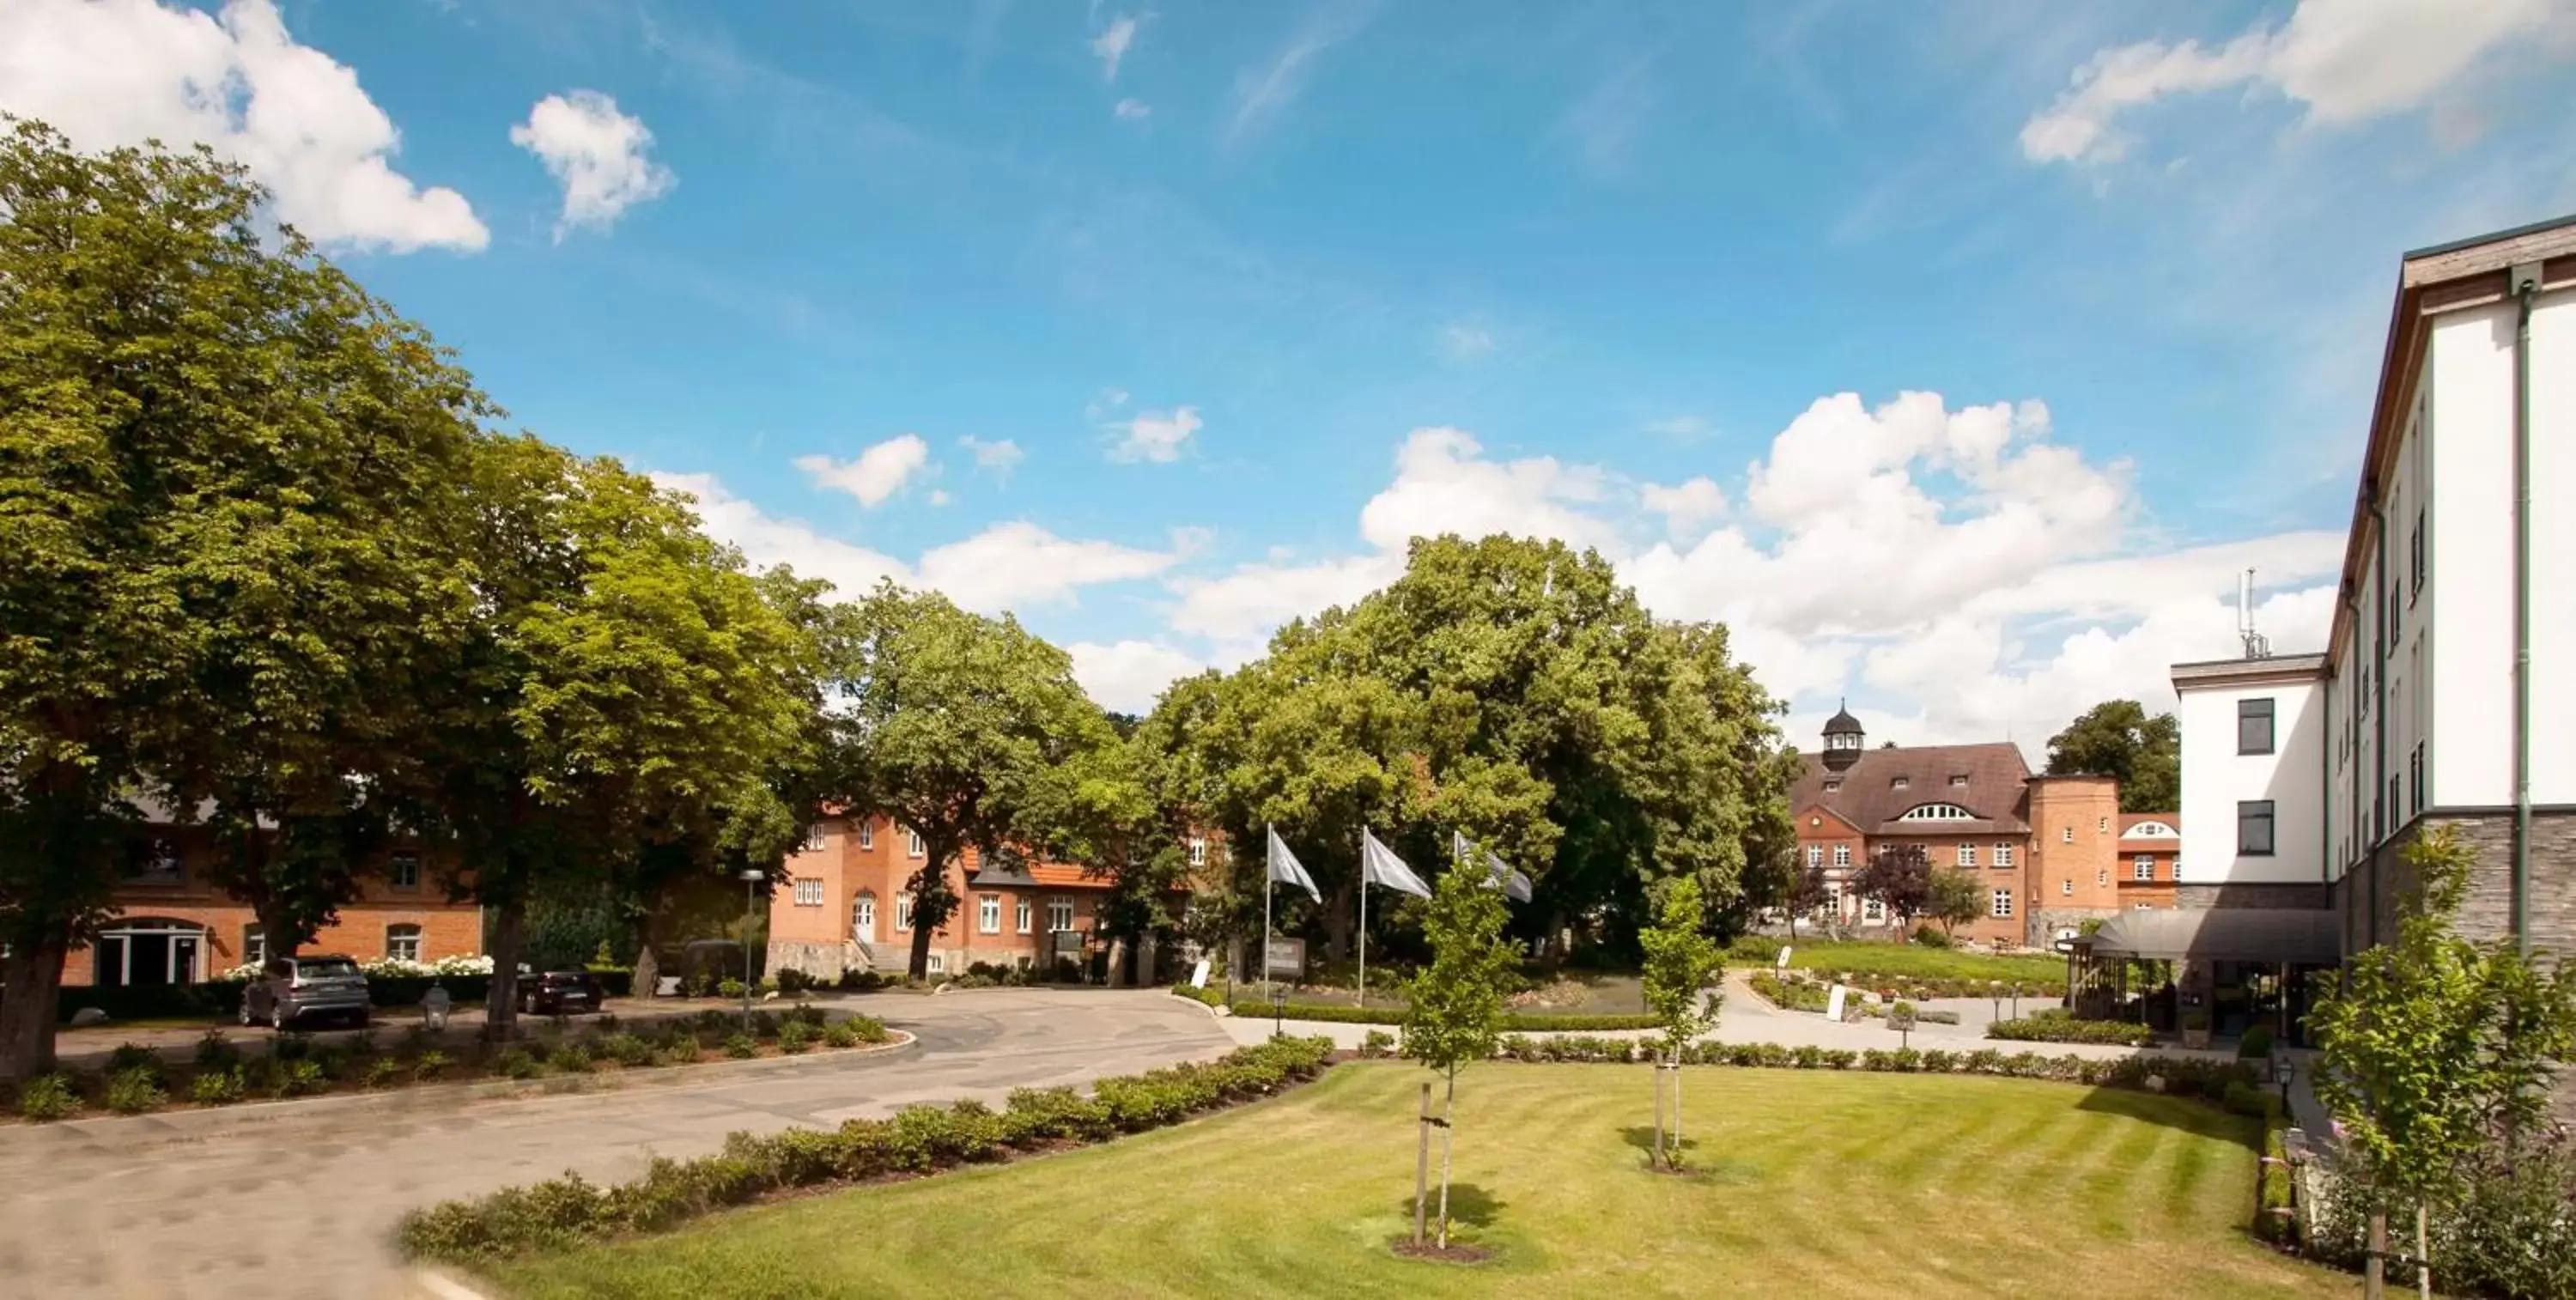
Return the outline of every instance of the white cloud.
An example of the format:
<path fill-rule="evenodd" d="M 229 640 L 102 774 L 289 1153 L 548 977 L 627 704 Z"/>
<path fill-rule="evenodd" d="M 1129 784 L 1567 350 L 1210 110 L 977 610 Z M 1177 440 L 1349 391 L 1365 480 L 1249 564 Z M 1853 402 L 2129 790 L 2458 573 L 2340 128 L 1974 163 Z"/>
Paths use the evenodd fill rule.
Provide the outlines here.
<path fill-rule="evenodd" d="M 1490 332 L 1480 327 L 1453 323 L 1442 330 L 1440 340 L 1442 350 L 1451 360 L 1464 361 L 1476 359 L 1493 351 L 1497 343 Z"/>
<path fill-rule="evenodd" d="M 929 445 L 916 434 L 907 433 L 866 448 L 856 459 L 841 463 L 821 454 L 797 457 L 793 464 L 821 486 L 843 491 L 857 499 L 863 507 L 874 508 L 897 493 L 906 481 L 928 463 Z"/>
<path fill-rule="evenodd" d="M 1546 456 L 1503 462 L 1484 459 L 1481 445 L 1470 434 L 1452 427 L 1413 429 L 1398 451 L 1396 480 L 1366 504 L 1360 515 L 1360 535 L 1374 547 L 1400 554 L 1412 537 L 1454 533 L 1473 538 L 1495 533 L 1563 540 L 1573 545 L 1615 548 L 1619 537 L 1614 526 L 1580 508 L 1605 499 L 1607 476 L 1597 468 L 1566 465 Z"/>
<path fill-rule="evenodd" d="M 960 436 L 959 444 L 969 452 L 979 469 L 991 471 L 1000 477 L 1005 477 L 1025 459 L 1025 453 L 1015 441 L 1007 438 L 988 440 L 971 435 Z"/>
<path fill-rule="evenodd" d="M 1110 453 L 1112 459 L 1123 462 L 1144 461 L 1167 464 L 1178 459 L 1203 424 L 1195 406 L 1182 406 L 1171 412 L 1142 411 L 1131 420 L 1111 425 L 1121 434 Z M 1123 403 L 1126 394 L 1120 393 L 1116 398 Z"/>
<path fill-rule="evenodd" d="M 1201 671 L 1206 665 L 1185 652 L 1154 642 L 1127 638 L 1114 643 L 1076 642 L 1066 646 L 1076 678 L 1097 704 L 1112 710 L 1134 714 L 1149 713 L 1162 690 L 1176 679 Z"/>
<path fill-rule="evenodd" d="M 534 104 L 527 122 L 511 127 L 510 141 L 537 156 L 563 189 L 562 209 L 553 231 L 557 243 L 576 227 L 607 228 L 629 207 L 666 194 L 677 181 L 672 172 L 647 156 L 654 137 L 638 118 L 621 113 L 610 96 L 594 90 L 575 90 L 566 95 L 550 95 Z"/>
<path fill-rule="evenodd" d="M 1027 520 L 995 523 L 967 539 L 929 549 L 915 564 L 820 533 L 800 520 L 775 518 L 731 492 L 712 474 L 653 473 L 655 484 L 696 498 L 696 512 L 710 537 L 738 548 L 757 568 L 786 563 L 800 574 L 832 581 L 842 599 L 860 596 L 882 579 L 942 592 L 966 608 L 990 612 L 1072 603 L 1084 587 L 1149 578 L 1164 573 L 1183 556 L 1179 538 L 1171 550 L 1147 550 L 1099 540 L 1065 539 Z"/>
<path fill-rule="evenodd" d="M 1353 601 L 1402 575 L 1403 556 L 1380 553 L 1300 565 L 1278 561 L 1242 566 L 1218 578 L 1182 578 L 1171 583 L 1180 600 L 1171 620 L 1173 631 L 1206 638 L 1218 644 L 1217 662 L 1229 666 L 1256 656 L 1271 633 L 1290 619 Z"/>
<path fill-rule="evenodd" d="M 0 4 L 0 110 L 45 120 L 85 150 L 138 144 L 155 137 L 173 146 L 201 142 L 243 165 L 274 194 L 274 215 L 323 245 L 406 252 L 425 247 L 480 250 L 489 234 L 462 195 L 447 187 L 420 188 L 390 165 L 401 144 L 393 123 L 365 92 L 352 69 L 291 38 L 271 0 L 232 0 L 216 15 L 139 0 L 10 0 Z"/>
<path fill-rule="evenodd" d="M 1141 20 L 1136 16 L 1121 14 L 1111 21 L 1105 29 L 1090 42 L 1091 52 L 1103 63 L 1105 81 L 1115 81 L 1120 64 L 1139 31 Z"/>
<path fill-rule="evenodd" d="M 1722 517 L 1729 508 L 1724 492 L 1714 480 L 1704 476 L 1696 476 L 1676 485 L 1669 486 L 1647 483 L 1640 488 L 1641 503 L 1647 510 L 1664 517 L 1668 531 L 1675 541 L 1684 541 L 1698 536 L 1704 525 Z"/>
<path fill-rule="evenodd" d="M 1223 143 L 1230 147 L 1262 130 L 1303 92 L 1318 55 L 1363 30 L 1374 17 L 1374 5 L 1347 1 L 1310 7 L 1296 32 L 1265 61 L 1239 70 L 1235 80 L 1234 109 L 1223 134 Z"/>
<path fill-rule="evenodd" d="M 1013 521 L 993 525 L 966 540 L 930 549 L 919 562 L 921 583 L 946 593 L 963 606 L 988 612 L 1071 601 L 1080 587 L 1153 577 L 1167 570 L 1180 558 L 1177 551 L 1150 551 L 1099 540 L 1064 539 L 1031 522 Z"/>
<path fill-rule="evenodd" d="M 2440 96 L 2492 53 L 2515 46 L 2521 37 L 2576 22 L 2576 5 L 2566 0 L 2481 0 L 2473 4 L 2416 3 L 2411 0 L 2301 0 L 2287 22 L 2277 28 L 2257 25 L 2212 49 L 2190 39 L 2172 44 L 2152 40 L 2100 51 L 2072 74 L 2070 88 L 2023 126 L 2019 140 L 2025 157 L 2036 162 L 2100 163 L 2119 160 L 2133 141 L 2114 120 L 2125 112 L 2165 97 L 2243 86 L 2275 91 L 2302 105 L 2307 122 L 2334 126 L 2442 104 Z"/>
<path fill-rule="evenodd" d="M 1152 112 L 1151 106 L 1135 97 L 1121 98 L 1113 107 L 1113 116 L 1121 120 L 1141 120 L 1150 116 Z"/>

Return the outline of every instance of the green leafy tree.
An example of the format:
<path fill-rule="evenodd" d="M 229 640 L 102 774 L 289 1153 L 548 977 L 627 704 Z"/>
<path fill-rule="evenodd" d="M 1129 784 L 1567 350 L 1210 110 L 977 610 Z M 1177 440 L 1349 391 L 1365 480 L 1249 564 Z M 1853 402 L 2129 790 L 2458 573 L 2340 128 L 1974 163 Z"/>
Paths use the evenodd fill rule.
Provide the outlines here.
<path fill-rule="evenodd" d="M 1893 932 L 1901 938 L 1910 932 L 1912 921 L 1930 911 L 1935 901 L 1934 875 L 1924 850 L 1914 845 L 1889 845 L 1881 848 L 1853 877 L 1853 889 L 1860 897 L 1881 903 L 1887 912 Z"/>
<path fill-rule="evenodd" d="M 2098 704 L 2073 720 L 2049 741 L 2049 775 L 2109 774 L 2117 778 L 2123 813 L 2175 812 L 2180 806 L 2179 726 L 2172 714 L 2149 715 L 2137 700 L 2113 700 Z"/>
<path fill-rule="evenodd" d="M 2475 865 L 2474 854 L 2448 825 L 2421 834 L 2405 851 L 2418 885 L 2400 900 L 2396 940 L 2353 955 L 2336 985 L 2315 1003 L 2308 1021 L 2322 1048 L 2314 1088 L 2341 1130 L 2344 1159 L 2371 1196 L 2369 1282 L 2374 1295 L 2381 1285 L 2388 1209 L 2411 1205 L 2417 1210 L 2419 1260 L 2430 1249 L 2423 1230 L 2431 1206 L 2456 1201 L 2478 1154 L 2492 1144 L 2516 1142 L 2543 1119 L 2553 1070 L 2576 1052 L 2576 963 L 2544 964 L 2520 953 L 2511 939 L 2471 940 L 2452 931 Z M 2428 1260 L 2418 1284 L 2430 1287 Z"/>
<path fill-rule="evenodd" d="M 1665 883 L 1656 922 L 1639 934 L 1644 953 L 1641 980 L 1644 1003 L 1661 1024 L 1664 1062 L 1657 1075 L 1671 1077 L 1671 1145 L 1667 1149 L 1663 1089 L 1659 1081 L 1654 1158 L 1669 1169 L 1680 1167 L 1682 1147 L 1681 1065 L 1684 1048 L 1715 1023 L 1719 996 L 1708 991 L 1724 972 L 1723 952 L 1705 932 L 1705 909 L 1697 880 L 1684 876 Z"/>
<path fill-rule="evenodd" d="M 1943 868 L 1931 872 L 1929 895 L 1924 914 L 1941 925 L 1944 935 L 1954 935 L 1956 926 L 1974 921 L 1986 909 L 1985 886 L 1971 874 L 1954 868 Z"/>
<path fill-rule="evenodd" d="M 1498 1045 L 1507 989 L 1517 967 L 1517 954 L 1501 935 L 1507 911 L 1502 894 L 1473 869 L 1453 869 L 1441 875 L 1422 917 L 1432 959 L 1411 978 L 1402 1036 L 1403 1054 L 1444 1076 L 1438 1244 L 1446 1249 L 1449 1229 L 1448 1195 L 1455 1124 L 1455 1084 L 1465 1064 L 1490 1059 Z"/>
<path fill-rule="evenodd" d="M 848 774 L 847 803 L 889 815 L 924 840 L 924 862 L 906 885 L 914 900 L 909 972 L 926 978 L 931 940 L 957 909 L 961 897 L 952 874 L 968 845 L 988 855 L 1018 844 L 1047 844 L 1135 813 L 1135 791 L 1100 784 L 1117 780 L 1097 753 L 1118 743 L 1111 723 L 1074 680 L 1068 656 L 1008 618 L 992 619 L 961 610 L 937 593 L 912 593 L 887 583 L 848 610 L 854 624 L 831 671 L 858 736 Z"/>

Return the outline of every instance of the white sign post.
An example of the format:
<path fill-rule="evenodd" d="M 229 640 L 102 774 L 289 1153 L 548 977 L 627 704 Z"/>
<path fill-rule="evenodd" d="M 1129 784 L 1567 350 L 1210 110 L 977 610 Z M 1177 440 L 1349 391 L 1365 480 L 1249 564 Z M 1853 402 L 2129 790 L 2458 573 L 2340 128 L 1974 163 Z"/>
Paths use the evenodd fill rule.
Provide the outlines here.
<path fill-rule="evenodd" d="M 1793 949 L 1784 945 L 1777 954 L 1776 965 L 1778 970 L 1785 971 L 1789 968 Z"/>
<path fill-rule="evenodd" d="M 1206 959 L 1202 958 L 1195 963 L 1190 982 L 1192 987 L 1198 989 L 1206 989 L 1210 971 L 1210 962 Z"/>
<path fill-rule="evenodd" d="M 1840 1022 L 1844 1017 L 1847 990 L 1844 985 L 1837 983 L 1831 988 L 1826 1015 L 1829 1021 Z"/>

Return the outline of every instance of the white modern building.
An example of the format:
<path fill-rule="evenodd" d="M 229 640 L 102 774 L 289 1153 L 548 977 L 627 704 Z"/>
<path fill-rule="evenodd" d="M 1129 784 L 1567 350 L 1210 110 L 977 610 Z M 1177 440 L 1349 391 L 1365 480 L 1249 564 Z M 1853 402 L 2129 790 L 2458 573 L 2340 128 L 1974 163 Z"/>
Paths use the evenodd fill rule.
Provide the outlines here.
<path fill-rule="evenodd" d="M 2560 954 L 2576 952 L 2576 217 L 2410 253 L 2403 258 L 2345 556 L 2338 608 L 2325 652 L 2176 665 L 2172 676 L 2181 701 L 2184 867 L 2178 890 L 2203 906 L 2330 907 L 2345 955 L 2391 937 L 2405 844 L 2432 824 L 2454 824 L 2481 856 L 2461 928 L 2476 936 L 2508 935 Z"/>

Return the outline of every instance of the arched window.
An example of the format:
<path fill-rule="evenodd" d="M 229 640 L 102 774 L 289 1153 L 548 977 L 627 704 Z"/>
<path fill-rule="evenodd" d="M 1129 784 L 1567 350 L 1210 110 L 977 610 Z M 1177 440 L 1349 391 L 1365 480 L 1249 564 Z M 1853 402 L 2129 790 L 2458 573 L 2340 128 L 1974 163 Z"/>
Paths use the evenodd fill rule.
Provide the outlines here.
<path fill-rule="evenodd" d="M 1928 803 L 1916 807 L 1902 814 L 1899 821 L 1942 821 L 1974 819 L 1974 814 L 1963 807 L 1952 803 Z"/>
<path fill-rule="evenodd" d="M 202 978 L 201 964 L 208 934 L 197 922 L 168 918 L 119 918 L 93 942 L 93 984 L 103 987 L 183 985 Z"/>
<path fill-rule="evenodd" d="M 855 938 L 863 942 L 875 938 L 877 901 L 872 891 L 863 891 L 853 899 L 852 924 Z"/>
<path fill-rule="evenodd" d="M 395 924 L 386 926 L 385 937 L 385 956 L 391 960 L 418 962 L 422 959 L 422 928 L 415 924 Z"/>
<path fill-rule="evenodd" d="M 2142 821 L 2129 828 L 2123 835 L 2132 838 L 2174 838 L 2179 836 L 2170 825 L 2157 821 Z"/>

